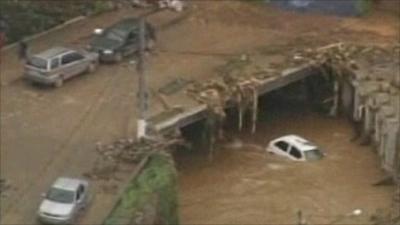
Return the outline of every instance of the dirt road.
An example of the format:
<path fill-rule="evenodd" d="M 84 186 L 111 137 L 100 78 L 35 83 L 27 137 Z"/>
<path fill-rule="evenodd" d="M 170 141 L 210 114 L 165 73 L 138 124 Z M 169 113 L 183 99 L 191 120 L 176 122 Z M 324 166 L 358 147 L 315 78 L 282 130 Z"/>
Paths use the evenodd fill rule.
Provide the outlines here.
<path fill-rule="evenodd" d="M 126 61 L 118 65 L 105 65 L 100 67 L 96 73 L 82 76 L 67 83 L 61 89 L 55 89 L 32 86 L 21 80 L 22 67 L 17 60 L 15 48 L 2 53 L 1 81 L 1 177 L 10 181 L 13 189 L 7 192 L 7 196 L 1 198 L 1 224 L 32 224 L 35 220 L 35 213 L 40 200 L 40 196 L 57 176 L 79 176 L 91 169 L 97 156 L 93 148 L 96 142 L 106 143 L 116 138 L 134 135 L 136 112 L 135 106 L 136 74 Z M 229 2 L 212 3 L 206 2 L 193 2 L 191 14 L 172 26 L 162 26 L 180 15 L 172 12 L 163 12 L 149 19 L 157 26 L 166 28 L 159 32 L 158 52 L 149 57 L 147 74 L 150 86 L 155 90 L 173 79 L 180 77 L 204 80 L 213 75 L 213 68 L 222 63 L 227 55 L 253 51 L 258 48 L 297 40 L 302 37 L 316 44 L 339 40 L 376 41 L 387 41 L 396 40 L 397 36 L 389 32 L 381 34 L 375 30 L 349 32 L 364 21 L 353 18 L 350 24 L 339 18 L 308 15 L 299 15 L 240 2 Z M 92 30 L 97 27 L 103 27 L 125 17 L 141 13 L 131 9 L 124 9 L 117 12 L 112 12 L 82 21 L 45 36 L 31 43 L 32 51 L 36 52 L 55 45 L 63 45 L 84 46 Z M 113 182 L 92 182 L 95 198 L 92 205 L 81 222 L 87 224 L 98 224 L 109 210 L 119 187 L 124 183 L 130 170 L 128 169 L 117 175 L 121 180 Z M 161 104 L 152 98 L 151 112 L 162 110 Z M 176 104 L 180 103 L 177 98 Z"/>

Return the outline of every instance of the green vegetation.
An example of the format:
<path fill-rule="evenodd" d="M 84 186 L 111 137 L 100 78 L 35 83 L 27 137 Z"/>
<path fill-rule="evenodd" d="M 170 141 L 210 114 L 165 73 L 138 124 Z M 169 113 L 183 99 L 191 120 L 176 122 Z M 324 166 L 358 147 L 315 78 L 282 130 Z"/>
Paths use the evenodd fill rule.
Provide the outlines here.
<path fill-rule="evenodd" d="M 134 218 L 137 212 L 143 211 L 147 203 L 152 203 L 154 199 L 158 199 L 158 205 L 154 206 L 158 214 L 156 215 L 158 223 L 165 224 L 178 224 L 179 222 L 178 214 L 177 191 L 177 180 L 176 173 L 173 161 L 168 155 L 162 154 L 154 154 L 150 159 L 148 163 L 137 178 L 133 180 L 123 194 L 119 202 L 104 222 L 105 225 L 126 224 L 133 224 Z"/>
<path fill-rule="evenodd" d="M 29 1 L 7 0 L 2 0 L 0 3 L 1 14 L 7 24 L 6 35 L 7 39 L 7 43 L 10 43 L 18 41 L 25 37 L 32 35 L 51 28 L 68 20 L 81 15 L 92 14 L 98 13 L 106 10 L 110 8 L 109 2 L 105 1 Z"/>
<path fill-rule="evenodd" d="M 356 8 L 358 13 L 360 14 L 358 15 L 364 15 L 368 14 L 371 10 L 372 6 L 372 1 L 370 0 L 358 0 L 356 4 Z"/>

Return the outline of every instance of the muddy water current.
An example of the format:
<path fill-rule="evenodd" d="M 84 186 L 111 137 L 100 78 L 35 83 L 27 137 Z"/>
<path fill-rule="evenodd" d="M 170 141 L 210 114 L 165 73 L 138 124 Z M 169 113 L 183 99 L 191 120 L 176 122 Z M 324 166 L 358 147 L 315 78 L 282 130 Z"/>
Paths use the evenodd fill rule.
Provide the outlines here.
<path fill-rule="evenodd" d="M 349 124 L 343 119 L 331 118 L 319 113 L 313 112 L 302 104 L 289 105 L 280 103 L 265 106 L 261 111 L 256 134 L 250 135 L 250 127 L 245 127 L 242 132 L 236 132 L 234 122 L 230 128 L 228 134 L 234 141 L 223 143 L 217 147 L 212 162 L 208 160 L 207 150 L 203 149 L 194 150 L 189 152 L 179 152 L 176 157 L 179 171 L 180 189 L 180 207 L 182 224 L 294 224 L 297 220 L 296 211 L 301 210 L 306 221 L 312 224 L 365 224 L 377 209 L 390 206 L 393 188 L 389 186 L 378 187 L 370 185 L 385 176 L 379 166 L 377 158 L 371 147 L 367 146 L 360 146 L 357 142 L 351 141 L 352 130 Z M 267 155 L 264 150 L 269 140 L 287 134 L 297 134 L 305 137 L 320 146 L 326 154 L 325 159 L 315 162 L 293 162 L 275 155 Z M 356 217 L 349 214 L 353 209 L 362 209 L 362 214 Z"/>

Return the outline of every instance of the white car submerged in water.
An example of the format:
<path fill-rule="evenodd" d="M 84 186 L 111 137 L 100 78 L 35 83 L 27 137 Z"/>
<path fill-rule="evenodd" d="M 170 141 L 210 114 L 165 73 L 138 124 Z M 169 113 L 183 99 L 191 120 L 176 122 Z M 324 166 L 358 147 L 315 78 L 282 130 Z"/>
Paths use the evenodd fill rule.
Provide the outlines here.
<path fill-rule="evenodd" d="M 266 150 L 269 153 L 273 153 L 277 155 L 283 156 L 295 161 L 314 161 L 322 159 L 324 155 L 318 147 L 312 143 L 305 139 L 299 136 L 295 135 L 287 135 L 282 137 L 272 140 L 267 147 Z"/>
<path fill-rule="evenodd" d="M 39 208 L 38 213 L 38 218 L 41 223 L 50 224 L 73 224 L 76 220 L 80 212 L 87 206 L 88 200 L 88 182 L 82 179 L 66 178 L 62 177 L 57 179 L 46 194 L 44 194 L 44 198 Z"/>

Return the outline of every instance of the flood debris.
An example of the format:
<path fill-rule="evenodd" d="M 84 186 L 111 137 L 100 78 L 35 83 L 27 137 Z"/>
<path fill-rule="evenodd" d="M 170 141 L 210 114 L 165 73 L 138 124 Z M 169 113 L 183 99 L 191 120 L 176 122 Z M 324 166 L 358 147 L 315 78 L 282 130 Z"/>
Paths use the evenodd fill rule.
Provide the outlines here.
<path fill-rule="evenodd" d="M 165 95 L 171 95 L 177 93 L 189 84 L 193 82 L 194 81 L 183 78 L 179 78 L 181 77 L 174 79 L 158 89 L 158 92 Z"/>
<path fill-rule="evenodd" d="M 6 193 L 11 189 L 11 185 L 9 181 L 5 179 L 2 179 L 1 177 L 0 182 L 0 197 L 7 197 L 8 194 Z"/>
<path fill-rule="evenodd" d="M 179 12 L 183 11 L 183 10 L 185 6 L 183 2 L 184 1 L 178 0 L 159 0 L 158 3 L 159 8 L 168 8 L 174 10 L 174 11 Z"/>
<path fill-rule="evenodd" d="M 390 210 L 378 209 L 376 212 L 371 215 L 370 220 L 371 221 L 373 225 L 399 225 L 400 223 L 400 216 L 399 212 L 395 212 L 392 210 Z"/>
<path fill-rule="evenodd" d="M 120 170 L 120 166 L 125 165 L 137 165 L 146 157 L 155 153 L 165 153 L 167 154 L 176 146 L 186 145 L 184 141 L 181 137 L 179 132 L 172 132 L 163 136 L 158 136 L 148 137 L 140 140 L 136 140 L 132 138 L 121 138 L 109 144 L 96 143 L 96 150 L 100 156 L 95 163 L 95 165 L 92 170 L 84 174 L 84 176 L 93 179 L 103 180 L 118 179 L 115 174 Z"/>
<path fill-rule="evenodd" d="M 228 60 L 226 64 L 216 69 L 216 71 L 220 80 L 212 80 L 204 84 L 195 83 L 186 90 L 186 93 L 200 103 L 207 105 L 208 112 L 207 115 L 207 132 L 211 133 L 215 133 L 218 138 L 223 138 L 223 132 L 222 127 L 225 117 L 226 119 L 225 109 L 230 105 L 235 105 L 238 109 L 238 130 L 242 130 L 243 126 L 243 119 L 246 112 L 251 110 L 252 114 L 252 132 L 254 133 L 256 129 L 256 125 L 258 108 L 258 92 L 257 88 L 261 81 L 259 78 L 262 74 L 266 77 L 270 76 L 264 74 L 270 71 L 263 71 L 258 68 L 254 71 L 248 71 L 249 67 L 252 63 L 250 58 L 247 54 L 243 54 L 238 57 Z M 215 140 L 215 135 L 207 135 L 210 139 L 210 160 L 212 157 L 212 151 Z M 243 76 L 244 73 L 248 76 Z"/>

